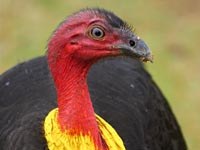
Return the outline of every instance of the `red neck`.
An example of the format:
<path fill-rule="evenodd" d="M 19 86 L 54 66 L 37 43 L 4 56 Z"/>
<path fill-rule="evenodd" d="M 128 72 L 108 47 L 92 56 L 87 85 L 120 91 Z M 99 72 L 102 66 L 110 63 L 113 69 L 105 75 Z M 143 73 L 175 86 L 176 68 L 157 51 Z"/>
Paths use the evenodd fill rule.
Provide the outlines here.
<path fill-rule="evenodd" d="M 70 55 L 67 59 L 68 62 L 58 63 L 62 66 L 62 71 L 57 75 L 55 79 L 57 90 L 58 101 L 59 115 L 59 124 L 60 122 L 62 128 L 66 129 L 73 132 L 86 132 L 91 131 L 90 127 L 97 127 L 96 122 L 94 116 L 94 112 L 90 98 L 86 81 L 86 76 L 89 69 L 91 65 L 90 63 L 75 59 L 76 58 L 71 58 L 71 56 Z M 74 131 L 74 130 L 78 130 L 79 131 Z"/>
<path fill-rule="evenodd" d="M 63 130 L 67 130 L 71 135 L 76 134 L 91 135 L 95 143 L 102 147 L 107 147 L 103 143 L 100 136 L 96 119 L 94 114 L 95 114 L 90 97 L 88 90 L 87 81 L 86 77 L 90 67 L 94 62 L 83 60 L 69 55 L 64 58 L 60 58 L 57 62 L 50 66 L 53 76 L 57 92 L 58 104 L 58 120 Z M 105 149 L 107 148 L 102 148 Z"/>

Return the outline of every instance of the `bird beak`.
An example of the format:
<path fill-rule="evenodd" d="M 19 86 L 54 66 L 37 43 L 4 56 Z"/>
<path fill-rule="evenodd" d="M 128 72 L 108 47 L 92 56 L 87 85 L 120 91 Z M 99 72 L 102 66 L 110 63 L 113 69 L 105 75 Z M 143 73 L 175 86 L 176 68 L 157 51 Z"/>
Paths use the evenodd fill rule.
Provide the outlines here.
<path fill-rule="evenodd" d="M 117 45 L 116 48 L 120 49 L 123 55 L 129 56 L 134 58 L 138 58 L 140 60 L 144 62 L 151 61 L 149 62 L 153 62 L 153 57 L 150 50 L 145 42 L 138 37 L 136 38 L 129 41 L 131 41 L 135 42 L 133 43 L 135 44 L 131 45 L 130 42 L 128 43 L 130 44 L 123 44 L 125 43 Z"/>

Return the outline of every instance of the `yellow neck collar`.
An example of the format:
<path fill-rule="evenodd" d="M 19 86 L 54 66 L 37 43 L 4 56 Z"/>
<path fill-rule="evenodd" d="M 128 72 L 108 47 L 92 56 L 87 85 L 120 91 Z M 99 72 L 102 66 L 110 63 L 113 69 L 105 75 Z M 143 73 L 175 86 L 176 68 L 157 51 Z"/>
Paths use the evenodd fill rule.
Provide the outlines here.
<path fill-rule="evenodd" d="M 56 108 L 49 113 L 45 119 L 44 126 L 45 136 L 49 150 L 102 150 L 96 146 L 92 140 L 89 135 L 81 135 L 83 134 L 75 135 L 71 135 L 66 132 L 61 131 L 61 130 L 57 121 L 57 119 L 58 109 Z M 95 113 L 97 123 L 99 128 L 99 131 L 107 146 L 108 146 L 108 150 L 125 150 L 125 147 L 122 140 L 113 127 L 102 118 L 96 114 Z"/>

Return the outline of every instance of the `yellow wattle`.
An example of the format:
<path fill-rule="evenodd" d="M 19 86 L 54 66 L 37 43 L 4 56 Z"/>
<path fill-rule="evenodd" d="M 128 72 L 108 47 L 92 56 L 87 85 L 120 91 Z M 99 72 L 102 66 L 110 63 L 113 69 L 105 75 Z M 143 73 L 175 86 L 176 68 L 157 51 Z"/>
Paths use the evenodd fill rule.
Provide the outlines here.
<path fill-rule="evenodd" d="M 49 113 L 45 119 L 44 126 L 45 136 L 49 150 L 101 150 L 95 144 L 88 133 L 88 135 L 79 134 L 75 135 L 68 134 L 67 130 L 66 132 L 61 131 L 60 127 L 57 121 L 57 119 L 58 109 L 56 108 L 49 112 Z M 99 131 L 102 137 L 106 143 L 108 147 L 108 150 L 125 150 L 125 147 L 122 140 L 113 127 L 102 118 L 96 114 L 95 113 L 97 124 L 98 122 Z"/>

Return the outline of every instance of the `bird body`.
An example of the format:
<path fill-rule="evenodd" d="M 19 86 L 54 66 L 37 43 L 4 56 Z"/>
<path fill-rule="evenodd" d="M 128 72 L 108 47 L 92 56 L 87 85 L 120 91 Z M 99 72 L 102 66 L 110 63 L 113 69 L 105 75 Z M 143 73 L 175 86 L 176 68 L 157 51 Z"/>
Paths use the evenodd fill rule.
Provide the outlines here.
<path fill-rule="evenodd" d="M 53 34 L 48 44 L 48 50 L 47 57 L 37 59 L 21 64 L 0 76 L 0 95 L 0 108 L 1 106 L 0 116 L 3 116 L 0 122 L 0 146 L 4 150 L 17 149 L 47 149 L 52 150 L 61 149 L 65 150 L 72 149 L 83 150 L 87 149 L 94 150 L 113 150 L 134 149 L 139 150 L 156 149 L 186 149 L 185 143 L 175 119 L 166 101 L 148 74 L 144 70 L 140 63 L 134 62 L 127 63 L 120 60 L 116 61 L 97 67 L 90 78 L 90 72 L 87 83 L 87 76 L 90 69 L 96 62 L 103 58 L 121 56 L 128 56 L 145 61 L 151 61 L 152 58 L 148 47 L 140 38 L 133 33 L 128 25 L 118 17 L 111 12 L 101 9 L 85 9 L 74 14 L 66 19 L 57 29 Z M 92 94 L 90 99 L 89 89 Z M 101 76 L 102 72 L 107 74 Z M 49 69 L 46 67 L 48 62 Z M 110 68 L 106 68 L 107 64 Z"/>
<path fill-rule="evenodd" d="M 182 150 L 186 149 L 184 139 L 176 120 L 165 98 L 148 73 L 144 69 L 140 62 L 127 58 L 117 58 L 113 59 L 107 59 L 94 65 L 89 72 L 88 77 L 88 84 L 91 97 L 95 112 L 109 123 L 115 129 L 122 139 L 127 150 L 146 150 L 147 148 L 151 150 L 171 150 L 175 149 Z M 0 117 L 0 148 L 3 150 L 22 150 L 20 149 L 34 150 L 47 149 L 47 145 L 44 133 L 43 124 L 44 121 L 49 112 L 57 107 L 56 92 L 53 81 L 48 68 L 46 57 L 40 57 L 20 64 L 4 73 L 0 77 Z"/>

